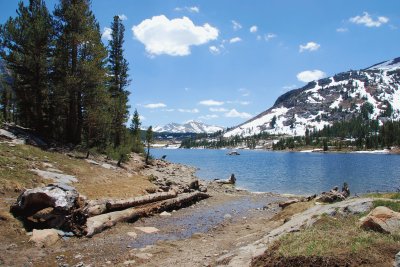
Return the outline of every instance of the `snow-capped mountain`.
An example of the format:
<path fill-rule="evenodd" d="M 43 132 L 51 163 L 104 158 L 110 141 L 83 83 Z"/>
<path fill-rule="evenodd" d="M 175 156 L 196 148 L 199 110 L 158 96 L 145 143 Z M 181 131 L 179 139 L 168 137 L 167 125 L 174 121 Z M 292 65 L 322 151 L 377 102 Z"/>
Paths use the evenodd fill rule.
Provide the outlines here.
<path fill-rule="evenodd" d="M 223 137 L 239 136 L 248 136 L 264 132 L 272 134 L 304 135 L 307 128 L 311 130 L 315 129 L 320 130 L 326 125 L 330 125 L 336 121 L 350 119 L 354 114 L 359 114 L 364 103 L 369 102 L 373 107 L 373 112 L 368 116 L 372 119 L 386 120 L 390 113 L 390 119 L 400 120 L 400 57 L 377 64 L 363 70 L 343 72 L 330 77 L 311 82 L 301 88 L 290 91 L 280 96 L 271 108 L 225 133 Z M 392 107 L 392 112 L 386 112 Z"/>
<path fill-rule="evenodd" d="M 157 126 L 153 128 L 154 133 L 155 132 L 160 132 L 179 133 L 213 133 L 224 130 L 224 128 L 222 127 L 204 124 L 205 123 L 194 121 L 190 121 L 184 124 L 172 123 L 162 126 Z"/>

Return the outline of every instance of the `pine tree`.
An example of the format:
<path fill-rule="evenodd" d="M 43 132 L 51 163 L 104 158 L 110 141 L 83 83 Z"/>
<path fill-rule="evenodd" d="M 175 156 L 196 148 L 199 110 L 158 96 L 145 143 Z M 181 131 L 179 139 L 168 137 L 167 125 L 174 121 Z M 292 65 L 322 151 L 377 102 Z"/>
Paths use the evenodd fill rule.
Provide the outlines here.
<path fill-rule="evenodd" d="M 146 159 L 145 161 L 147 165 L 149 162 L 150 152 L 150 148 L 151 144 L 153 141 L 153 135 L 152 126 L 151 126 L 147 129 L 146 134 L 146 141 L 147 147 Z"/>
<path fill-rule="evenodd" d="M 105 135 L 107 135 L 108 119 L 107 111 L 108 103 L 108 97 L 105 85 L 106 77 L 106 71 L 105 64 L 107 53 L 105 48 L 101 41 L 100 29 L 95 17 L 90 9 L 91 0 L 61 0 L 59 5 L 55 8 L 55 16 L 58 20 L 56 29 L 57 33 L 57 37 L 55 53 L 55 79 L 56 89 L 55 98 L 57 102 L 57 125 L 62 125 L 59 129 L 59 134 L 65 141 L 76 145 L 81 143 L 83 137 L 85 137 L 87 146 L 93 146 L 104 142 Z"/>
<path fill-rule="evenodd" d="M 141 132 L 140 127 L 141 125 L 140 118 L 139 114 L 135 108 L 135 111 L 133 115 L 130 127 L 130 131 L 132 135 L 133 139 L 132 151 L 136 153 L 142 153 L 144 152 L 144 148 L 141 139 Z"/>
<path fill-rule="evenodd" d="M 125 28 L 119 16 L 115 16 L 111 28 L 112 30 L 111 35 L 111 39 L 109 42 L 109 65 L 108 63 L 110 77 L 109 86 L 109 91 L 111 95 L 112 103 L 111 102 L 112 125 L 112 141 L 114 144 L 114 148 L 120 146 L 123 141 L 122 136 L 125 128 L 125 124 L 128 118 L 129 112 L 128 110 L 129 106 L 127 105 L 129 92 L 125 89 L 130 83 L 128 75 L 128 63 L 123 54 L 124 50 L 123 49 Z"/>
<path fill-rule="evenodd" d="M 17 108 L 15 111 L 17 116 L 17 122 L 26 127 L 30 127 L 44 136 L 50 137 L 51 133 L 51 98 L 52 92 L 50 83 L 52 46 L 53 40 L 53 20 L 43 0 L 29 0 L 28 6 L 25 6 L 23 1 L 18 3 L 17 18 L 11 18 L 0 28 L 1 38 L 1 45 L 4 49 L 1 50 L 1 55 L 12 74 L 12 86 L 15 93 Z M 6 103 L 5 108 L 7 108 L 10 94 L 6 92 L 2 99 Z"/>

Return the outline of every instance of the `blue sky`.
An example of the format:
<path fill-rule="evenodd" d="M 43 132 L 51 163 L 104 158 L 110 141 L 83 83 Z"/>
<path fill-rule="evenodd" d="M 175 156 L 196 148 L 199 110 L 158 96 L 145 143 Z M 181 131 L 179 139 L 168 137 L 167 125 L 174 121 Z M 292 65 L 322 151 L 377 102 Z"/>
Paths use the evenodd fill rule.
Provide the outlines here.
<path fill-rule="evenodd" d="M 181 123 L 190 120 L 199 120 L 206 123 L 229 127 L 239 124 L 272 106 L 278 96 L 289 90 L 301 87 L 309 80 L 332 75 L 339 72 L 367 67 L 376 63 L 400 56 L 400 0 L 337 0 L 333 1 L 307 0 L 290 1 L 286 0 L 210 0 L 204 1 L 148 0 L 144 1 L 120 0 L 93 0 L 92 9 L 104 33 L 103 41 L 107 44 L 107 30 L 114 15 L 120 15 L 126 28 L 125 54 L 130 66 L 131 84 L 129 88 L 131 111 L 137 108 L 145 125 L 158 125 L 173 122 Z M 4 23 L 9 16 L 14 16 L 18 0 L 1 0 L 0 5 L 0 23 Z M 58 1 L 47 0 L 50 11 Z"/>

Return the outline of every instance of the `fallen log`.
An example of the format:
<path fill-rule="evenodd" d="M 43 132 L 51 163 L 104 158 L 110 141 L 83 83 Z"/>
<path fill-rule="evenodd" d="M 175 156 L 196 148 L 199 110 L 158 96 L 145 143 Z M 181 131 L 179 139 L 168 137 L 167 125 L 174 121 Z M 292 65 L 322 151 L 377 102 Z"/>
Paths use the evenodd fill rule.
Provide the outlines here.
<path fill-rule="evenodd" d="M 164 200 L 160 202 L 150 204 L 144 207 L 138 208 L 134 207 L 119 211 L 116 211 L 88 218 L 86 222 L 86 228 L 85 230 L 86 236 L 90 237 L 107 229 L 115 225 L 119 222 L 125 222 L 133 220 L 140 217 L 146 216 L 168 210 L 180 208 L 183 206 L 187 206 L 196 201 L 209 197 L 209 195 L 201 192 L 195 192 L 191 193 L 183 194 L 175 198 Z"/>
<path fill-rule="evenodd" d="M 132 198 L 115 200 L 110 199 L 98 200 L 92 200 L 87 202 L 87 206 L 85 207 L 84 212 L 88 217 L 92 217 L 98 215 L 113 211 L 116 211 L 125 209 L 150 203 L 168 199 L 173 198 L 177 196 L 177 192 L 173 190 L 172 191 L 151 194 Z"/>
<path fill-rule="evenodd" d="M 108 200 L 106 203 L 106 207 L 107 211 L 113 211 L 125 209 L 145 204 L 164 200 L 176 197 L 177 196 L 177 192 L 173 190 L 170 190 L 172 191 L 152 194 L 137 197 L 133 198 L 117 200 Z"/>

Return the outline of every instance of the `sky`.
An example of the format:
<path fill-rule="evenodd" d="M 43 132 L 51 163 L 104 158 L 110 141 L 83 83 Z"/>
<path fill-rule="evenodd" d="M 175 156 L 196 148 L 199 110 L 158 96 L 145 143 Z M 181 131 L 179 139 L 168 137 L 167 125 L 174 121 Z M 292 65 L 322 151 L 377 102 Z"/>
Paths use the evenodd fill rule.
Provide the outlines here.
<path fill-rule="evenodd" d="M 109 28 L 114 16 L 119 15 L 125 26 L 125 56 L 129 63 L 131 83 L 128 89 L 130 93 L 129 100 L 131 114 L 137 108 L 144 125 L 162 125 L 173 122 L 182 123 L 192 120 L 225 127 L 235 126 L 270 108 L 281 94 L 290 90 L 302 87 L 310 81 L 353 69 L 359 69 L 400 56 L 400 0 L 337 0 L 333 1 L 309 0 L 204 0 L 200 1 L 166 0 L 92 0 L 92 9 L 100 25 L 104 43 L 108 45 Z M 4 23 L 10 16 L 15 16 L 18 0 L 0 0 L 0 23 Z M 58 0 L 46 0 L 50 11 L 57 4 Z"/>

